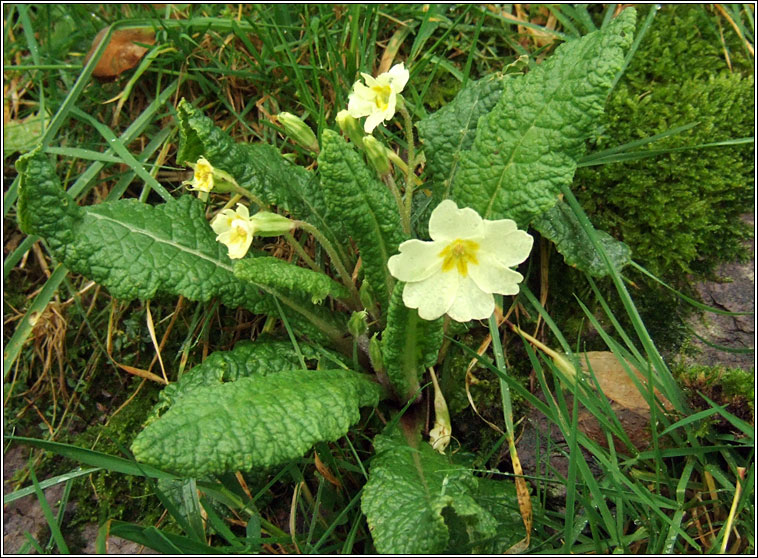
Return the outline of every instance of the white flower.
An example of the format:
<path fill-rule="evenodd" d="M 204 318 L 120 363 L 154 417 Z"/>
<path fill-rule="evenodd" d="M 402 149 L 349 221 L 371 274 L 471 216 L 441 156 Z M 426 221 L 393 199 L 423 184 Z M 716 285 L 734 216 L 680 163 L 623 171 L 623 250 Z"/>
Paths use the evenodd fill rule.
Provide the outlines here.
<path fill-rule="evenodd" d="M 406 283 L 403 292 L 403 300 L 406 306 L 418 309 L 419 317 L 431 321 L 445 314 L 460 322 L 488 318 L 494 310 L 494 294 L 515 295 L 519 290 L 518 284 L 524 277 L 510 268 L 524 261 L 531 251 L 533 239 L 527 232 L 517 229 L 516 223 L 509 219 L 491 221 L 482 219 L 476 211 L 470 208 L 459 209 L 453 201 L 445 200 L 433 210 L 429 223 L 431 241 L 407 240 L 399 246 L 400 253 L 391 257 L 388 262 L 389 271 L 394 277 Z"/>
<path fill-rule="evenodd" d="M 390 120 L 395 114 L 398 94 L 402 92 L 409 78 L 409 73 L 402 62 L 394 66 L 387 72 L 381 74 L 375 78 L 365 73 L 361 74 L 367 85 L 363 85 L 360 81 L 354 84 L 352 92 L 349 96 L 348 112 L 352 117 L 357 118 L 367 116 L 364 126 L 365 133 L 371 134 L 375 127 L 384 121 Z"/>
<path fill-rule="evenodd" d="M 208 160 L 201 156 L 195 164 L 188 163 L 194 170 L 193 180 L 189 181 L 185 181 L 182 183 L 190 185 L 190 190 L 205 192 L 210 192 L 214 186 L 214 169 Z"/>
<path fill-rule="evenodd" d="M 255 231 L 254 225 L 250 218 L 248 210 L 243 204 L 237 204 L 237 210 L 227 209 L 222 210 L 210 223 L 211 227 L 217 235 L 216 240 L 226 245 L 228 249 L 229 258 L 234 259 L 239 259 L 245 256 L 251 244 Z"/>

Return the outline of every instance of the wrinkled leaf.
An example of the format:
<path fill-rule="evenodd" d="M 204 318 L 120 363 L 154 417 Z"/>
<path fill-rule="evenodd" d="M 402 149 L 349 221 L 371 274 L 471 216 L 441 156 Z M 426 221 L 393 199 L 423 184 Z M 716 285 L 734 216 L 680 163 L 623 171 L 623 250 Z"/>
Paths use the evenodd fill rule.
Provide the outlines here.
<path fill-rule="evenodd" d="M 136 43 L 152 45 L 155 43 L 155 31 L 151 28 L 130 28 L 113 30 L 109 42 L 91 74 L 99 78 L 110 78 L 115 77 L 126 71 L 135 67 L 149 48 Z M 85 59 L 85 65 L 97 49 L 110 27 L 105 27 L 95 37 L 92 45 Z"/>
<path fill-rule="evenodd" d="M 322 135 L 322 149 L 318 160 L 324 194 L 329 204 L 329 216 L 346 232 L 353 238 L 360 252 L 366 276 L 382 308 L 386 309 L 395 281 L 387 267 L 388 258 L 397 252 L 398 245 L 405 239 L 396 205 L 388 188 L 375 178 L 376 174 L 367 168 L 359 154 L 341 136 L 330 130 L 325 130 Z"/>
<path fill-rule="evenodd" d="M 559 201 L 549 210 L 535 217 L 530 224 L 543 236 L 556 244 L 556 248 L 564 257 L 566 264 L 597 277 L 603 277 L 609 273 L 605 263 L 596 250 L 571 209 L 565 202 Z M 596 230 L 597 237 L 615 269 L 620 270 L 631 261 L 631 250 L 626 244 L 615 239 L 603 231 Z"/>
<path fill-rule="evenodd" d="M 234 265 L 234 275 L 238 278 L 274 288 L 309 296 L 314 304 L 320 304 L 329 295 L 339 298 L 347 298 L 350 294 L 345 287 L 324 274 L 300 267 L 277 258 L 262 256 L 263 257 L 248 258 L 241 260 Z"/>
<path fill-rule="evenodd" d="M 237 342 L 231 351 L 216 351 L 211 354 L 200 364 L 185 372 L 176 382 L 172 382 L 159 393 L 159 400 L 152 411 L 149 423 L 157 418 L 179 399 L 199 388 L 215 386 L 236 381 L 241 378 L 256 376 L 264 376 L 285 370 L 292 370 L 300 367 L 300 354 L 308 362 L 318 362 L 324 352 L 334 359 L 341 360 L 337 355 L 322 348 L 319 353 L 310 344 L 300 343 L 298 347 L 300 352 L 296 351 L 291 342 L 287 341 L 261 340 Z"/>
<path fill-rule="evenodd" d="M 522 229 L 536 216 L 556 203 L 561 186 L 571 182 L 576 168 L 576 160 L 583 152 L 586 139 L 600 119 L 606 98 L 614 79 L 623 66 L 624 55 L 632 40 L 636 15 L 633 9 L 627 8 L 604 30 L 597 31 L 558 47 L 555 54 L 523 76 L 516 76 L 505 80 L 503 93 L 495 108 L 478 123 L 473 147 L 462 154 L 453 182 L 452 197 L 459 205 L 471 207 L 486 219 L 513 218 Z"/>
<path fill-rule="evenodd" d="M 437 554 L 443 552 L 451 541 L 451 529 L 449 523 L 461 522 L 464 527 L 463 533 L 455 529 L 456 536 L 467 536 L 474 541 L 494 536 L 498 528 L 497 522 L 491 514 L 476 502 L 477 480 L 468 468 L 453 464 L 449 457 L 438 453 L 416 435 L 410 444 L 399 428 L 388 433 L 377 435 L 373 443 L 377 454 L 372 461 L 368 480 L 362 495 L 362 510 L 366 516 L 376 549 L 382 554 Z"/>
<path fill-rule="evenodd" d="M 382 394 L 380 386 L 364 375 L 348 370 L 289 370 L 270 375 L 242 377 L 233 382 L 198 388 L 180 398 L 158 419 L 150 424 L 137 436 L 131 448 L 137 460 L 189 477 L 199 477 L 206 474 L 266 467 L 279 464 L 303 455 L 318 441 L 336 441 L 360 418 L 359 407 L 376 405 Z"/>
<path fill-rule="evenodd" d="M 153 206 L 132 199 L 109 202 L 80 208 L 62 188 L 52 166 L 45 155 L 38 150 L 20 158 L 17 163 L 21 178 L 19 190 L 19 220 L 23 232 L 44 237 L 53 254 L 71 270 L 84 275 L 108 288 L 114 297 L 129 300 L 136 298 L 151 299 L 159 292 L 184 296 L 193 301 L 207 301 L 216 296 L 231 309 L 242 305 L 254 312 L 278 315 L 278 310 L 270 295 L 277 295 L 298 326 L 319 339 L 319 331 L 327 332 L 331 339 L 340 339 L 343 329 L 335 323 L 335 317 L 325 309 L 314 305 L 305 297 L 287 296 L 268 287 L 240 280 L 234 276 L 226 248 L 219 243 L 205 216 L 204 204 L 192 196 L 183 196 L 176 200 Z M 319 324 L 320 329 L 313 328 L 312 323 Z"/>

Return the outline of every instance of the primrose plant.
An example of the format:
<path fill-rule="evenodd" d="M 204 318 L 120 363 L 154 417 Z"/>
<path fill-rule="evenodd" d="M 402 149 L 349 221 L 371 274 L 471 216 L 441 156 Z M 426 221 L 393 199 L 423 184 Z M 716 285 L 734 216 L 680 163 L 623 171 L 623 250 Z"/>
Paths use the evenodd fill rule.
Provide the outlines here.
<path fill-rule="evenodd" d="M 165 387 L 153 411 L 131 448 L 136 460 L 186 479 L 213 479 L 226 473 L 269 468 L 303 456 L 319 443 L 339 441 L 377 406 L 387 426 L 372 435 L 374 451 L 360 501 L 377 550 L 382 553 L 438 553 L 462 544 L 475 552 L 501 552 L 528 536 L 514 507 L 516 496 L 511 482 L 478 478 L 449 445 L 455 434 L 435 373 L 444 340 L 491 317 L 503 298 L 518 294 L 525 277 L 514 268 L 529 258 L 533 241 L 529 227 L 554 243 L 569 264 L 599 275 L 604 271 L 560 193 L 570 184 L 586 139 L 597 125 L 612 84 L 622 68 L 635 26 L 635 11 L 628 8 L 602 29 L 563 44 L 541 64 L 513 63 L 500 72 L 466 84 L 452 103 L 416 122 L 403 94 L 413 83 L 412 73 L 401 63 L 375 77 L 364 72 L 350 91 L 348 106 L 337 114 L 335 130 L 321 129 L 319 138 L 297 115 L 279 114 L 284 133 L 318 159 L 316 172 L 292 163 L 271 145 L 237 143 L 188 102 L 182 100 L 177 110 L 180 139 L 177 161 L 195 169 L 187 191 L 174 197 L 161 187 L 165 203 L 154 205 L 126 199 L 80 208 L 62 188 L 47 155 L 40 148 L 17 161 L 20 172 L 19 217 L 23 231 L 43 237 L 55 257 L 67 267 L 104 285 L 116 299 L 150 299 L 159 293 L 222 304 L 281 319 L 289 334 L 286 341 L 267 339 L 240 342 L 229 351 L 218 351 Z M 630 256 L 627 247 L 598 231 L 614 265 L 622 266 Z M 271 241 L 290 245 L 288 261 L 268 255 L 262 248 Z M 430 432 L 422 429 L 429 407 L 435 414 Z"/>

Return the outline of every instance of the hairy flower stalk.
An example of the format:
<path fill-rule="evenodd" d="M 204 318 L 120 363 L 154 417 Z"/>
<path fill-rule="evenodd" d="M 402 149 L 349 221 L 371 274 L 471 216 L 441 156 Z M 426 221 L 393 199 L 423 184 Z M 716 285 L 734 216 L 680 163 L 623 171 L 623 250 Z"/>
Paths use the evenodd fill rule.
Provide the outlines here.
<path fill-rule="evenodd" d="M 402 293 L 405 306 L 418 309 L 419 316 L 426 320 L 434 320 L 445 314 L 457 321 L 464 322 L 474 319 L 486 319 L 491 315 L 495 307 L 493 294 L 516 295 L 523 276 L 510 268 L 526 260 L 531 250 L 534 239 L 524 231 L 518 230 L 515 222 L 507 219 L 493 221 L 483 219 L 471 208 L 459 208 L 452 200 L 444 200 L 432 213 L 429 223 L 430 242 L 414 239 L 403 242 L 399 247 L 400 253 L 391 257 L 388 262 L 389 271 L 396 278 L 407 283 Z"/>

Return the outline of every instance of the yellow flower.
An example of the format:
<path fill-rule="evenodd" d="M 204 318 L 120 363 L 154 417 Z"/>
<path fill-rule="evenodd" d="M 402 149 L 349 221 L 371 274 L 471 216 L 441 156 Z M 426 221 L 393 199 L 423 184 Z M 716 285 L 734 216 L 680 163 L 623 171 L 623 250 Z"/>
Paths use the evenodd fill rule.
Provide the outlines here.
<path fill-rule="evenodd" d="M 375 78 L 365 73 L 361 73 L 366 85 L 359 81 L 354 84 L 352 92 L 349 96 L 348 112 L 352 117 L 357 118 L 367 116 L 364 126 L 365 133 L 370 134 L 378 124 L 393 118 L 396 108 L 398 94 L 402 92 L 409 78 L 409 71 L 401 63 L 394 66 L 387 72 L 381 74 Z"/>
<path fill-rule="evenodd" d="M 188 163 L 194 170 L 194 175 L 192 181 L 185 181 L 182 183 L 190 185 L 190 190 L 205 192 L 210 192 L 214 186 L 214 169 L 208 160 L 201 156 L 195 164 Z"/>
<path fill-rule="evenodd" d="M 255 228 L 250 218 L 248 210 L 244 205 L 238 204 L 236 210 L 228 209 L 224 209 L 211 221 L 210 226 L 217 235 L 216 240 L 226 245 L 228 249 L 229 258 L 234 259 L 239 259 L 245 256 L 252 242 L 253 237 L 255 233 Z"/>
<path fill-rule="evenodd" d="M 488 318 L 494 310 L 494 294 L 517 295 L 523 276 L 510 268 L 524 261 L 531 251 L 533 239 L 527 232 L 518 229 L 514 221 L 506 219 L 492 221 L 484 219 L 472 208 L 459 209 L 453 201 L 445 200 L 433 210 L 429 223 L 430 242 L 414 239 L 403 242 L 399 247 L 400 253 L 391 257 L 388 262 L 389 271 L 396 278 L 407 283 L 403 291 L 403 303 L 410 308 L 417 308 L 421 319 L 433 320 L 445 314 L 460 322 Z"/>

